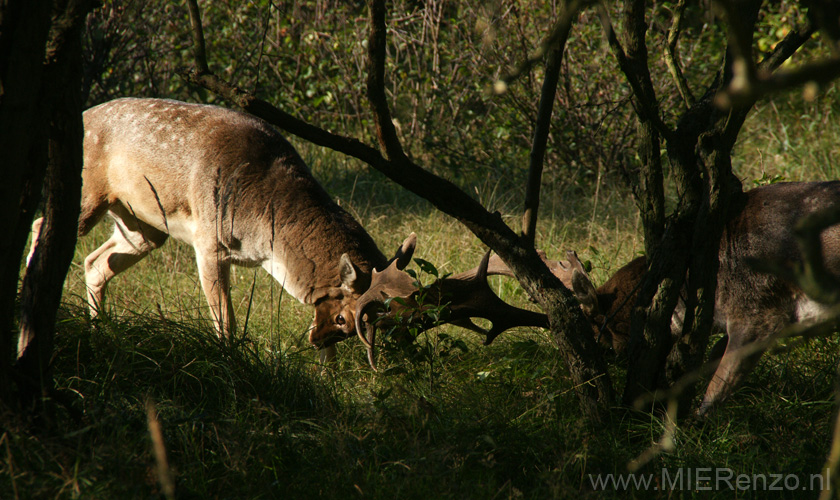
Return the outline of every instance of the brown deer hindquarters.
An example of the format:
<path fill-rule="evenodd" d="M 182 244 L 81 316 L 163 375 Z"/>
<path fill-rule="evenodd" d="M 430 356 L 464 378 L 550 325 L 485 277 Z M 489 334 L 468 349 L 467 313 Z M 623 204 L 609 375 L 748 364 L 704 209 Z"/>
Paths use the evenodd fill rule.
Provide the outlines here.
<path fill-rule="evenodd" d="M 748 352 L 740 349 L 766 339 L 792 323 L 815 321 L 825 318 L 830 308 L 807 297 L 798 287 L 778 276 L 757 270 L 752 263 L 759 261 L 788 265 L 801 261 L 802 257 L 794 232 L 796 225 L 803 217 L 833 207 L 840 202 L 840 181 L 826 182 L 781 183 L 757 188 L 745 193 L 733 206 L 721 240 L 719 255 L 718 287 L 716 293 L 715 325 L 728 336 L 724 353 L 704 395 L 699 412 L 704 415 L 725 399 L 757 363 L 763 351 Z M 639 285 L 646 271 L 646 260 L 641 256 L 620 269 L 603 285 L 596 289 L 584 274 L 575 284 L 574 291 L 596 331 L 607 331 L 615 350 L 622 350 L 629 334 L 629 317 Z M 824 231 L 821 237 L 824 261 L 827 271 L 835 277 L 840 277 L 840 227 L 834 226 Z M 679 324 L 684 305 L 680 303 L 675 314 L 674 326 Z"/>

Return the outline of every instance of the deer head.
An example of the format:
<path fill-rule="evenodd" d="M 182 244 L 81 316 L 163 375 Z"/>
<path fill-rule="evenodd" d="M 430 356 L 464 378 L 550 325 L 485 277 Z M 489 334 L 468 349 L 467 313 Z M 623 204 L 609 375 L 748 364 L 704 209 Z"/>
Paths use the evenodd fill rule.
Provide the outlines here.
<path fill-rule="evenodd" d="M 597 340 L 606 347 L 612 347 L 618 352 L 623 351 L 629 335 L 630 313 L 638 291 L 638 286 L 646 270 L 646 261 L 644 257 L 639 257 L 620 269 L 605 283 L 596 289 L 575 251 L 566 251 L 566 260 L 549 260 L 544 251 L 539 251 L 540 256 L 551 272 L 573 293 L 580 304 L 582 311 L 591 324 Z M 514 276 L 510 270 L 498 256 L 494 255 L 490 260 L 491 274 Z"/>
<path fill-rule="evenodd" d="M 570 289 L 580 303 L 582 311 L 592 325 L 597 340 L 606 347 L 612 347 L 617 353 L 624 350 L 629 336 L 631 311 L 637 297 L 639 285 L 647 269 L 646 260 L 644 256 L 635 259 L 615 272 L 604 284 L 596 288 L 583 268 L 575 252 L 569 250 L 567 257 L 573 269 L 570 279 L 571 284 Z"/>
<path fill-rule="evenodd" d="M 437 280 L 428 287 L 421 288 L 414 277 L 404 271 L 408 260 L 394 260 L 383 271 L 373 271 L 370 288 L 357 300 L 355 313 L 356 331 L 367 349 L 369 364 L 376 371 L 374 351 L 377 328 L 395 320 L 399 315 L 413 322 L 421 331 L 443 323 L 450 323 L 485 335 L 485 346 L 504 331 L 515 326 L 527 326 L 548 327 L 547 315 L 514 307 L 506 303 L 494 294 L 487 283 L 487 274 L 510 274 L 509 268 L 497 258 L 490 270 L 490 251 L 484 255 L 479 266 L 469 271 Z M 422 313 L 433 307 L 443 307 L 446 313 L 439 318 L 430 318 Z M 471 318 L 484 318 L 491 322 L 491 328 L 486 330 L 474 324 Z"/>
<path fill-rule="evenodd" d="M 309 342 L 320 349 L 326 348 L 357 334 L 366 343 L 364 336 L 358 331 L 356 318 L 358 301 L 371 287 L 371 276 L 364 273 L 353 263 L 347 254 L 343 254 L 340 259 L 338 271 L 341 279 L 341 286 L 336 288 L 330 288 L 315 301 L 315 315 L 309 334 Z M 410 261 L 416 246 L 416 234 L 412 232 L 404 241 L 384 267 L 387 269 L 395 265 L 401 269 L 407 266 Z M 377 275 L 375 268 L 372 274 Z"/>

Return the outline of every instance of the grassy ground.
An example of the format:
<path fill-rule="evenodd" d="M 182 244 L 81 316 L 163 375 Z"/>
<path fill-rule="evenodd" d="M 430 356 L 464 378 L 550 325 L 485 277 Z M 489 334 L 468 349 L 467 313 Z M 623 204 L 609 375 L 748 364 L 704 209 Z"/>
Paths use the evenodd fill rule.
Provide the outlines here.
<path fill-rule="evenodd" d="M 610 424 L 595 430 L 581 421 L 566 371 L 544 331 L 523 329 L 507 333 L 485 348 L 475 335 L 448 328 L 421 337 L 411 350 L 386 349 L 380 362 L 385 373 L 375 374 L 367 368 L 361 346 L 354 339 L 339 346 L 339 363 L 321 374 L 305 335 L 312 311 L 285 296 L 263 271 L 237 269 L 234 294 L 240 326 L 248 316 L 248 340 L 232 347 L 214 339 L 190 248 L 172 241 L 112 283 L 105 315 L 90 322 L 82 306 L 82 258 L 109 235 L 104 224 L 81 242 L 67 283 L 54 368 L 58 384 L 71 399 L 37 425 L 4 414 L 0 446 L 0 498 L 146 498 L 164 496 L 161 478 L 171 477 L 176 498 L 482 498 L 523 498 L 718 497 L 801 497 L 825 460 L 830 441 L 838 354 L 838 339 L 821 339 L 786 354 L 767 356 L 726 407 L 702 424 L 688 424 L 677 429 L 675 451 L 657 456 L 634 477 L 626 476 L 628 464 L 660 438 L 663 423 L 654 417 L 616 410 Z M 388 254 L 413 230 L 419 235 L 417 256 L 437 264 L 445 273 L 475 266 L 484 250 L 474 237 L 457 224 L 381 178 L 312 149 L 300 147 L 325 185 L 365 226 Z M 598 191 L 571 183 L 547 187 L 538 242 L 554 258 L 570 247 L 593 264 L 593 279 L 599 283 L 642 249 L 638 219 L 627 191 L 615 179 L 605 179 Z M 814 134 L 837 129 L 831 101 L 793 109 L 787 102 L 763 105 L 747 125 L 735 161 L 746 187 L 780 177 L 790 180 L 837 178 L 837 133 Z M 518 225 L 520 191 L 489 179 L 469 186 L 489 208 L 500 211 Z M 528 303 L 513 282 L 494 277 L 493 286 L 505 300 L 524 306 Z M 168 464 L 162 476 L 157 468 L 150 423 L 159 423 Z M 738 491 L 737 475 L 744 475 L 750 487 Z M 614 479 L 640 481 L 623 487 L 610 482 Z M 613 369 L 617 381 L 624 377 L 618 362 Z M 714 481 L 732 472 L 730 483 Z"/>

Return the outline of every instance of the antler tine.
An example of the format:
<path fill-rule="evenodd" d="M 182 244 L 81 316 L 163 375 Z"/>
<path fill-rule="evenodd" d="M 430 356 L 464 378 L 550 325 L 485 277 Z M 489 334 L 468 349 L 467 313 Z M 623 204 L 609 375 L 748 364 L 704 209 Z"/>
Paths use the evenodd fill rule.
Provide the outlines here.
<path fill-rule="evenodd" d="M 568 289 L 572 290 L 572 275 L 575 269 L 586 275 L 585 271 L 575 252 L 571 250 L 567 252 L 568 261 L 556 260 L 550 260 L 544 251 L 538 249 L 538 254 L 549 269 Z M 489 258 L 487 270 L 487 275 L 499 275 L 511 277 L 516 277 L 504 261 L 496 253 Z M 472 279 L 478 273 L 479 267 L 474 268 L 457 274 L 450 277 L 452 279 L 460 279 L 465 280 Z"/>
<path fill-rule="evenodd" d="M 501 275 L 503 276 L 514 277 L 513 273 L 507 265 L 497 254 L 494 254 L 489 258 L 486 271 L 487 275 Z M 466 280 L 473 279 L 478 273 L 481 266 L 481 265 L 463 272 L 451 276 L 450 279 Z"/>
<path fill-rule="evenodd" d="M 357 300 L 355 315 L 356 331 L 367 351 L 369 363 L 372 369 L 376 371 L 374 357 L 376 330 L 374 322 L 374 316 L 377 311 L 385 308 L 385 301 L 390 298 L 402 297 L 407 299 L 417 290 L 412 277 L 401 269 L 407 264 L 400 261 L 404 257 L 395 257 L 385 270 L 372 272 L 371 287 Z M 413 240 L 413 233 L 406 241 Z"/>

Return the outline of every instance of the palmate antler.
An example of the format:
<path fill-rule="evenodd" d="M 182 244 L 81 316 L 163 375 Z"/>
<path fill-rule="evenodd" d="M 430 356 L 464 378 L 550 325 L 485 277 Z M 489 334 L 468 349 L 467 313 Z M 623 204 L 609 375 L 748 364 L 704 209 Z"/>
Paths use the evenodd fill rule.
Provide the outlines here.
<path fill-rule="evenodd" d="M 359 298 L 356 307 L 356 329 L 367 349 L 370 366 L 376 371 L 374 352 L 376 330 L 379 323 L 396 320 L 397 316 L 406 317 L 422 330 L 444 323 L 450 323 L 485 335 L 485 345 L 491 343 L 494 338 L 506 330 L 516 326 L 548 327 L 548 317 L 544 314 L 511 306 L 494 294 L 487 282 L 488 274 L 512 275 L 508 267 L 498 258 L 491 259 L 489 250 L 484 256 L 479 266 L 469 271 L 437 280 L 425 289 L 418 289 L 416 279 L 403 270 L 407 261 L 393 262 L 381 272 L 373 271 L 370 289 Z M 430 307 L 445 306 L 447 313 L 444 318 L 434 320 L 422 313 Z M 484 318 L 491 322 L 491 328 L 486 330 L 474 324 L 471 318 Z M 386 313 L 386 302 L 391 299 Z"/>

